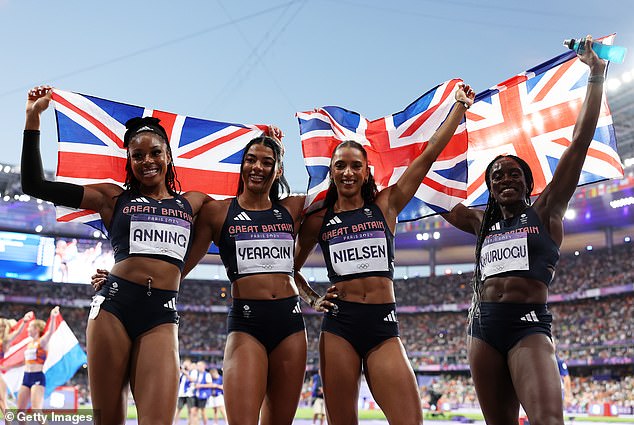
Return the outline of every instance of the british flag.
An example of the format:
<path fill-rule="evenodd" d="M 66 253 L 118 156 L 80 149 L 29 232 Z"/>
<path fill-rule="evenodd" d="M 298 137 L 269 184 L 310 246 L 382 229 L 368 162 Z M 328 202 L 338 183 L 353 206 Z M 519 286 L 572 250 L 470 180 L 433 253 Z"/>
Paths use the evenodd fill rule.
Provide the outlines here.
<path fill-rule="evenodd" d="M 329 185 L 329 167 L 331 156 L 336 146 L 343 140 L 353 140 L 363 144 L 368 153 L 368 161 L 379 190 L 394 184 L 413 160 L 426 148 L 429 139 L 444 121 L 455 102 L 454 93 L 461 80 L 455 79 L 439 85 L 426 93 L 400 112 L 371 121 L 356 113 L 339 107 L 329 106 L 307 112 L 296 113 L 299 122 L 304 160 L 309 176 L 306 206 L 308 213 L 321 207 Z M 432 214 L 449 210 L 466 197 L 466 155 L 467 141 L 464 121 L 422 182 L 415 196 L 398 217 L 401 222 L 417 219 Z"/>
<path fill-rule="evenodd" d="M 52 96 L 56 114 L 59 146 L 57 180 L 83 185 L 95 183 L 108 182 L 123 185 L 125 178 L 126 151 L 123 147 L 123 138 L 126 129 L 124 123 L 132 117 L 151 116 L 159 118 L 169 137 L 175 166 L 183 191 L 198 190 L 218 199 L 235 196 L 237 189 L 243 148 L 253 138 L 261 135 L 266 126 L 234 124 L 205 120 L 107 100 L 95 97 L 55 89 Z M 58 221 L 68 222 L 72 221 L 86 223 L 106 233 L 97 212 L 86 210 L 73 210 L 58 206 L 57 211 Z"/>
<path fill-rule="evenodd" d="M 469 145 L 467 153 L 468 167 L 468 183 L 466 205 L 485 205 L 488 197 L 484 176 L 487 165 L 498 154 L 513 154 L 527 161 L 533 171 L 535 183 L 533 195 L 539 194 L 552 178 L 555 169 L 564 150 L 570 145 L 574 126 L 585 97 L 589 68 L 577 58 L 575 52 L 569 51 L 501 83 L 488 90 L 477 95 L 474 104 L 467 113 L 467 127 L 469 135 Z M 604 94 L 598 124 L 583 167 L 579 185 L 623 176 L 623 170 L 616 148 L 616 139 L 609 108 Z M 603 38 L 603 43 L 611 43 L 610 38 Z"/>

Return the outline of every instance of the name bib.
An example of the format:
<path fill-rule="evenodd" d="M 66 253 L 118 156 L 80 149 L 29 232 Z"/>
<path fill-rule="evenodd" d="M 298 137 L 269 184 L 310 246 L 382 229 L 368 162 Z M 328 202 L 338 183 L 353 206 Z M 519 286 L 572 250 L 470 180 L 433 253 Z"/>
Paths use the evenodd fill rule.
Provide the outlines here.
<path fill-rule="evenodd" d="M 511 271 L 525 270 L 529 270 L 529 262 L 526 232 L 518 232 L 505 234 L 487 236 L 482 247 L 481 253 L 480 264 L 483 279 L 498 274 Z"/>
<path fill-rule="evenodd" d="M 131 216 L 129 242 L 130 250 L 130 254 L 140 254 L 163 255 L 168 256 L 183 262 L 186 253 L 190 234 L 191 223 L 185 220 L 179 218 L 144 214 L 136 214 Z"/>
<path fill-rule="evenodd" d="M 330 258 L 333 269 L 338 275 L 345 275 L 368 272 L 385 271 L 389 271 L 388 254 L 386 239 L 383 231 L 369 231 L 334 237 L 329 242 L 330 254 Z"/>
<path fill-rule="evenodd" d="M 237 269 L 239 274 L 270 273 L 276 272 L 289 274 L 293 272 L 294 250 L 294 241 L 293 237 L 290 233 L 280 232 L 272 232 L 268 233 L 241 233 L 235 236 Z"/>

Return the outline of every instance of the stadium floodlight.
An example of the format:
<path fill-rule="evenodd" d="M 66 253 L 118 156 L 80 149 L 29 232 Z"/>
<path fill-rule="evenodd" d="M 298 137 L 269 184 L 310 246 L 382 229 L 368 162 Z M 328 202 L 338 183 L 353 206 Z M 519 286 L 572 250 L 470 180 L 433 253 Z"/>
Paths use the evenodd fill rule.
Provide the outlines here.
<path fill-rule="evenodd" d="M 567 209 L 564 216 L 566 220 L 574 220 L 576 217 L 576 210 L 572 209 Z"/>
<path fill-rule="evenodd" d="M 440 232 L 436 231 L 433 234 L 433 239 L 438 240 L 440 237 Z"/>
<path fill-rule="evenodd" d="M 417 233 L 416 235 L 416 239 L 419 241 L 423 240 L 423 235 L 421 233 Z"/>
<path fill-rule="evenodd" d="M 37 225 L 35 228 L 35 232 L 38 233 L 39 233 L 43 230 L 43 226 L 41 225 Z"/>

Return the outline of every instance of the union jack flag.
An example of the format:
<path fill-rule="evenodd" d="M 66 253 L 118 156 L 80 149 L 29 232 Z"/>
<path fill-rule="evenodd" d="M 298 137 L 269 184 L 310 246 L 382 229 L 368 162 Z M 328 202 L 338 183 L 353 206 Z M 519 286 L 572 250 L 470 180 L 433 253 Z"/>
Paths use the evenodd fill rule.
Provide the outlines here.
<path fill-rule="evenodd" d="M 115 102 L 95 97 L 55 89 L 52 96 L 56 115 L 59 146 L 57 180 L 83 185 L 95 183 L 109 182 L 123 186 L 125 179 L 126 151 L 123 147 L 123 138 L 126 130 L 124 123 L 131 118 L 141 116 L 158 117 L 168 134 L 178 178 L 184 191 L 198 190 L 218 199 L 235 196 L 238 187 L 240 163 L 244 147 L 253 138 L 261 135 L 266 126 L 234 124 L 200 119 L 142 107 Z M 89 210 L 76 210 L 57 206 L 57 221 L 86 223 L 106 233 L 97 213 Z"/>
<path fill-rule="evenodd" d="M 313 111 L 297 113 L 300 129 L 304 160 L 309 176 L 306 206 L 308 212 L 316 210 L 322 206 L 329 184 L 329 167 L 332 154 L 336 146 L 343 140 L 354 140 L 365 146 L 368 154 L 368 161 L 379 190 L 394 184 L 413 160 L 425 149 L 430 138 L 444 121 L 455 102 L 454 93 L 461 80 L 455 79 L 439 85 L 426 93 L 400 112 L 371 121 L 357 113 L 333 106 L 327 106 Z M 463 122 L 426 176 L 412 200 L 399 215 L 398 220 L 402 222 L 449 210 L 466 197 L 466 157 L 467 141 L 466 128 Z"/>
<path fill-rule="evenodd" d="M 575 52 L 569 51 L 513 77 L 477 95 L 474 104 L 467 113 L 467 124 L 469 144 L 467 153 L 468 167 L 468 183 L 466 205 L 479 205 L 486 204 L 488 196 L 484 175 L 487 166 L 494 157 L 500 154 L 513 154 L 526 160 L 533 172 L 535 184 L 533 195 L 540 194 L 551 179 L 561 156 L 572 140 L 573 129 L 584 99 L 587 87 L 588 67 L 577 58 Z M 599 121 L 582 170 L 579 185 L 623 176 L 623 169 L 616 148 L 616 138 L 607 101 L 604 93 Z M 610 38 L 602 38 L 604 43 L 611 43 Z"/>

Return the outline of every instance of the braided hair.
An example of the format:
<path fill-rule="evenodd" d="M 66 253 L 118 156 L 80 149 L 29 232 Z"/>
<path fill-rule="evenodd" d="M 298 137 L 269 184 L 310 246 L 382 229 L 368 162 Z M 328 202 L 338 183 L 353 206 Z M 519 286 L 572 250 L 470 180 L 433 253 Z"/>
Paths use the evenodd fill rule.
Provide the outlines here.
<path fill-rule="evenodd" d="M 128 149 L 131 140 L 137 135 L 143 132 L 151 132 L 159 136 L 164 141 L 168 155 L 171 160 L 168 165 L 165 178 L 165 182 L 168 192 L 173 196 L 177 195 L 181 190 L 181 185 L 177 178 L 176 171 L 174 166 L 172 153 L 167 134 L 164 128 L 159 124 L 160 119 L 153 117 L 135 117 L 125 122 L 126 130 L 124 137 L 124 148 Z M 126 174 L 125 189 L 137 192 L 140 192 L 140 183 L 133 174 L 130 158 L 128 150 L 126 165 Z"/>
<path fill-rule="evenodd" d="M 373 204 L 378 193 L 378 188 L 370 170 L 367 181 L 364 182 L 361 189 L 361 195 L 365 204 Z M 359 150 L 362 154 L 367 164 L 368 159 L 367 152 L 361 143 L 351 140 L 346 140 L 337 145 L 332 154 L 330 167 L 332 167 L 332 158 L 339 149 L 348 147 Z M 328 208 L 333 207 L 338 198 L 338 194 L 336 186 L 331 176 L 330 184 L 325 197 L 324 206 Z"/>
<path fill-rule="evenodd" d="M 242 172 L 244 167 L 245 158 L 251 146 L 258 144 L 262 145 L 271 149 L 274 153 L 275 165 L 280 167 L 283 171 L 283 156 L 284 150 L 281 142 L 269 136 L 263 135 L 251 140 L 244 148 L 240 168 L 240 176 L 242 176 Z M 282 172 L 279 178 L 276 178 L 273 183 L 269 192 L 269 198 L 275 203 L 290 193 L 290 187 Z M 245 187 L 243 179 L 240 177 L 238 184 L 237 195 L 238 196 L 244 192 L 244 187 Z M 276 171 L 276 167 L 273 167 L 272 171 L 266 178 L 268 181 Z"/>
<path fill-rule="evenodd" d="M 493 196 L 491 190 L 491 171 L 495 163 L 499 160 L 505 158 L 510 158 L 517 162 L 523 172 L 526 182 L 526 191 L 524 200 L 529 207 L 531 204 L 530 196 L 534 187 L 534 181 L 532 172 L 527 162 L 520 158 L 514 155 L 497 155 L 488 165 L 485 172 L 485 180 L 489 194 L 481 225 L 477 237 L 475 253 L 475 270 L 471 285 L 473 290 L 472 301 L 468 316 L 470 327 L 479 309 L 479 304 L 481 300 L 483 288 L 482 274 L 480 260 L 483 243 L 491 228 L 495 224 L 503 218 L 500 206 Z"/>

